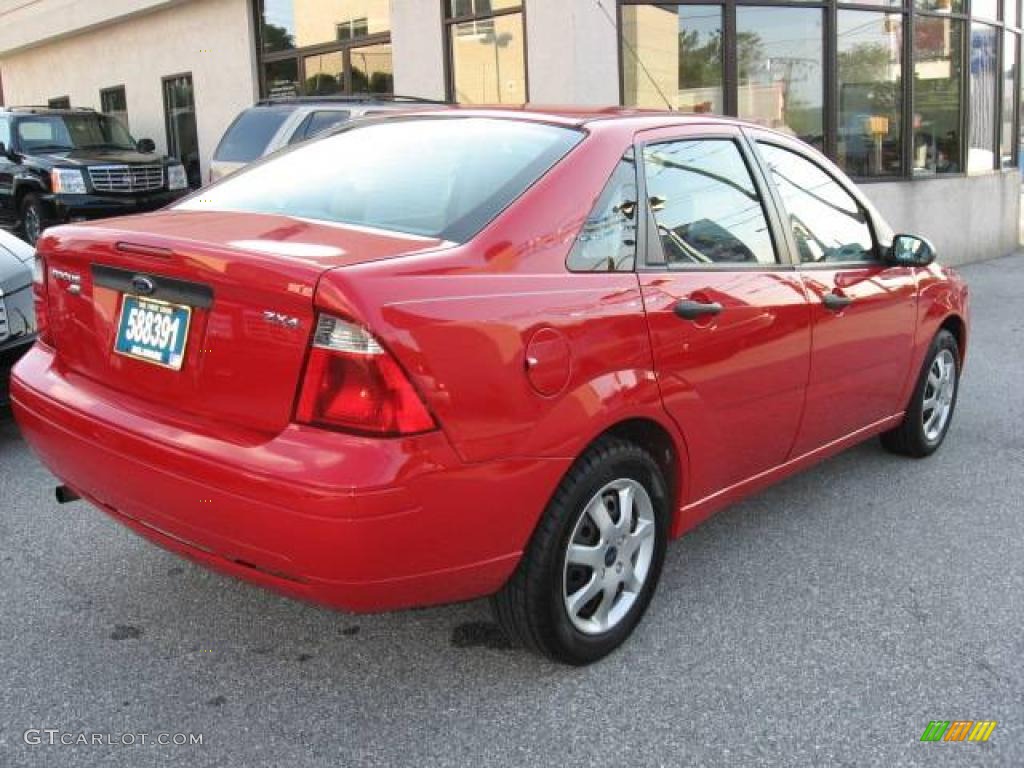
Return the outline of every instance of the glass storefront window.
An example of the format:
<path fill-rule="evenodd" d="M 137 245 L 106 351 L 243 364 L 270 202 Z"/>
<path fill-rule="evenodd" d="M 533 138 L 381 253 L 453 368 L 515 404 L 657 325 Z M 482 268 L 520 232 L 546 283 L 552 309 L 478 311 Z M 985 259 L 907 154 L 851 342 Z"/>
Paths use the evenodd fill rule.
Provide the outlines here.
<path fill-rule="evenodd" d="M 350 48 L 351 66 L 351 89 L 353 93 L 391 94 L 394 89 L 394 80 L 392 62 L 392 48 L 390 43 L 385 43 L 368 46 Z"/>
<path fill-rule="evenodd" d="M 964 13 L 966 9 L 965 4 L 965 0 L 914 0 L 914 7 L 920 10 L 941 13 Z"/>
<path fill-rule="evenodd" d="M 261 29 L 264 53 L 268 53 L 339 41 L 346 41 L 361 37 L 388 32 L 390 28 L 390 0 L 261 0 Z"/>
<path fill-rule="evenodd" d="M 996 86 L 998 73 L 997 52 L 997 36 L 995 28 L 985 24 L 973 22 L 970 29 L 970 54 L 969 127 L 968 172 L 991 171 L 995 165 Z"/>
<path fill-rule="evenodd" d="M 452 24 L 448 27 L 454 97 L 457 102 L 467 104 L 518 104 L 526 102 L 526 79 L 523 17 L 521 13 L 512 13 L 488 18 Z"/>
<path fill-rule="evenodd" d="M 1014 145 L 1015 140 L 1014 117 L 1016 85 L 1018 35 L 1010 31 L 1005 31 L 1002 54 L 1003 68 L 1003 85 L 1000 153 L 1001 163 L 1004 167 L 1015 165 L 1017 161 Z"/>
<path fill-rule="evenodd" d="M 449 18 L 455 18 L 473 15 L 486 15 L 496 11 L 518 8 L 522 5 L 522 0 L 447 0 L 446 7 Z"/>
<path fill-rule="evenodd" d="M 914 66 L 913 143 L 912 166 L 915 174 L 923 175 L 961 172 L 963 168 L 961 157 L 961 117 L 962 103 L 961 84 L 963 60 L 963 21 L 922 16 L 915 19 Z"/>
<path fill-rule="evenodd" d="M 724 113 L 723 88 L 722 7 L 717 5 L 677 6 L 643 6 L 622 6 L 624 100 L 627 105 L 660 108 L 668 106 L 683 112 Z"/>
<path fill-rule="evenodd" d="M 839 10 L 837 15 L 838 123 L 837 162 L 846 172 L 855 177 L 872 177 L 900 175 L 902 166 L 902 128 L 901 124 L 903 23 L 901 15 L 880 13 L 872 11 Z"/>
<path fill-rule="evenodd" d="M 346 91 L 345 80 L 344 54 L 340 51 L 328 53 L 305 57 L 304 62 L 304 73 L 305 77 L 304 92 L 308 95 L 329 95 Z"/>
<path fill-rule="evenodd" d="M 750 7 L 740 6 L 736 10 L 738 87 L 737 102 L 739 116 L 753 122 L 790 133 L 819 148 L 823 148 L 823 13 L 821 9 Z"/>
<path fill-rule="evenodd" d="M 271 98 L 284 98 L 297 96 L 300 92 L 300 86 L 298 72 L 298 62 L 295 58 L 264 64 L 264 85 L 265 95 Z"/>
<path fill-rule="evenodd" d="M 999 0 L 971 0 L 971 15 L 975 17 L 980 17 L 995 20 L 998 18 L 998 4 Z"/>

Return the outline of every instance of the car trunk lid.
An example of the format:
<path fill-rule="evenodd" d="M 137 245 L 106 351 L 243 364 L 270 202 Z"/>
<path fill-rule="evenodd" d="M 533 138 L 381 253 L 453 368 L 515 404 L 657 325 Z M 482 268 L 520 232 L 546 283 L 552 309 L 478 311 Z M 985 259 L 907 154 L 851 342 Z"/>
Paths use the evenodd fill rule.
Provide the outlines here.
<path fill-rule="evenodd" d="M 225 422 L 261 431 L 278 431 L 289 423 L 315 319 L 313 298 L 318 278 L 326 271 L 351 264 L 420 252 L 444 245 L 438 240 L 262 214 L 169 211 L 149 215 L 49 230 L 40 246 L 48 268 L 48 302 L 52 334 L 61 365 L 68 371 L 88 377 L 141 402 L 169 405 L 184 415 Z M 190 307 L 179 370 L 115 351 L 126 295 Z"/>

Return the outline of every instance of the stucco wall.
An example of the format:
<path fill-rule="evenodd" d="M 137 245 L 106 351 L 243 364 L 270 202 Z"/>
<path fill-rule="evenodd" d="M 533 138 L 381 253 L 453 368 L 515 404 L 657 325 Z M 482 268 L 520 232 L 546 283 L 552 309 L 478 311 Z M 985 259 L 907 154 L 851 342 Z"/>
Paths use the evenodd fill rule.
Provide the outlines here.
<path fill-rule="evenodd" d="M 402 95 L 434 99 L 445 99 L 444 49 L 440 6 L 436 0 L 392 0 L 391 31 L 395 85 L 395 92 Z"/>
<path fill-rule="evenodd" d="M 0 58 L 6 104 L 46 104 L 49 98 L 68 95 L 73 106 L 100 107 L 100 89 L 124 84 L 131 132 L 137 138 L 153 138 L 160 152 L 167 151 L 161 78 L 191 71 L 193 80 L 200 154 L 204 180 L 207 175 L 210 158 L 224 130 L 240 110 L 252 104 L 257 95 L 253 51 L 252 25 L 247 0 L 193 0 L 127 19 L 77 35 L 48 42 Z"/>
<path fill-rule="evenodd" d="M 984 175 L 924 180 L 910 183 L 902 182 L 863 184 L 861 189 L 875 205 L 896 232 L 923 235 L 934 243 L 940 262 L 953 265 L 1005 255 L 1017 250 L 1019 237 L 1021 178 L 1017 170 Z"/>

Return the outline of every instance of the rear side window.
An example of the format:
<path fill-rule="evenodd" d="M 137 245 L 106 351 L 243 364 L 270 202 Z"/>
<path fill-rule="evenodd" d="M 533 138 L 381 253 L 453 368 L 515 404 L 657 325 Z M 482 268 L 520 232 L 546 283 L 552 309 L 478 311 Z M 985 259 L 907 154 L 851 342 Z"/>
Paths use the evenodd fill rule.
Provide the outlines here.
<path fill-rule="evenodd" d="M 351 127 L 314 142 L 303 143 L 233 176 L 175 207 L 185 210 L 222 210 L 274 214 L 334 222 L 462 242 L 471 238 L 573 148 L 585 135 L 579 130 L 513 119 L 511 118 L 408 118 L 371 124 L 352 123 Z"/>
<path fill-rule="evenodd" d="M 779 192 L 786 211 L 801 261 L 805 263 L 865 261 L 874 259 L 876 251 L 867 216 L 852 195 L 820 167 L 796 153 L 774 145 L 758 142 L 758 148 L 768 166 L 772 180 Z"/>
<path fill-rule="evenodd" d="M 644 148 L 644 161 L 648 196 L 660 237 L 664 259 L 668 266 L 704 266 L 743 264 L 776 264 L 777 259 L 761 198 L 737 144 L 729 139 L 694 139 L 655 144 Z"/>
<path fill-rule="evenodd" d="M 593 209 L 588 216 L 568 258 L 567 265 L 571 271 L 590 272 L 633 271 L 635 263 L 637 227 L 637 179 L 634 153 L 631 149 L 617 165 Z"/>
<path fill-rule="evenodd" d="M 244 111 L 232 124 L 218 146 L 213 159 L 226 162 L 250 162 L 262 156 L 270 141 L 293 110 L 268 107 L 257 107 Z"/>

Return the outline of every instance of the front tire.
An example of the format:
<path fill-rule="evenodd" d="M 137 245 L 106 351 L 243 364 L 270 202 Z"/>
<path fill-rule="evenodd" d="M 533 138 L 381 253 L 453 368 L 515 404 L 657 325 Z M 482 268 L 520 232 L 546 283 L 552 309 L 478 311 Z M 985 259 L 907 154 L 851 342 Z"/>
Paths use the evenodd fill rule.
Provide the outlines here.
<path fill-rule="evenodd" d="M 610 435 L 597 441 L 573 466 L 559 486 L 513 576 L 491 602 L 498 623 L 513 642 L 557 660 L 576 665 L 592 663 L 621 646 L 641 620 L 656 587 L 665 556 L 670 513 L 669 495 L 663 474 L 654 459 L 642 447 Z"/>
<path fill-rule="evenodd" d="M 927 457 L 937 450 L 945 438 L 951 423 L 959 389 L 960 362 L 959 348 L 956 338 L 948 330 L 940 330 L 933 340 L 927 355 L 902 423 L 897 428 L 881 434 L 882 445 L 891 452 L 917 458 Z"/>
<path fill-rule="evenodd" d="M 36 245 L 44 229 L 44 210 L 41 202 L 35 194 L 29 193 L 24 196 L 20 208 L 21 228 L 26 241 L 32 246 Z"/>

